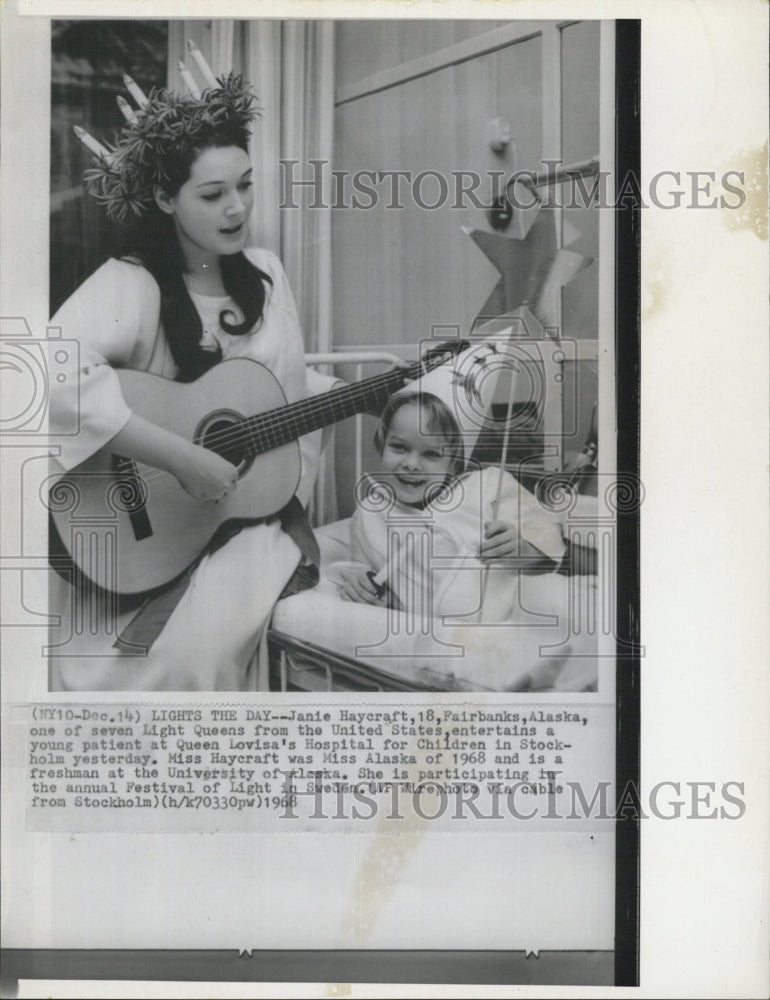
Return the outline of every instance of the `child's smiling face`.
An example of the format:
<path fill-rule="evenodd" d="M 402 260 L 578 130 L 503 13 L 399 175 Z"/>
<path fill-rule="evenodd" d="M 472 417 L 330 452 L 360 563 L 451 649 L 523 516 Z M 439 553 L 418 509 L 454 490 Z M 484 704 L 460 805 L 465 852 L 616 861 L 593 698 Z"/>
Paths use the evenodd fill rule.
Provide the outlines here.
<path fill-rule="evenodd" d="M 427 502 L 433 492 L 445 482 L 453 466 L 453 458 L 446 453 L 446 442 L 443 436 L 431 433 L 426 425 L 430 415 L 415 402 L 400 407 L 393 416 L 384 441 L 380 470 L 385 474 L 382 479 L 392 486 L 398 501 L 407 504 L 419 504 Z"/>

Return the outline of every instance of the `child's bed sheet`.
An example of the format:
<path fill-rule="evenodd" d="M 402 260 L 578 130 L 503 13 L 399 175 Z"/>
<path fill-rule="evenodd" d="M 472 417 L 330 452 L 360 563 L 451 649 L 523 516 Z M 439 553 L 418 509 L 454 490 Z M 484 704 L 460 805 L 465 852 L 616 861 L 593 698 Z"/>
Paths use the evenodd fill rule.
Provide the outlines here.
<path fill-rule="evenodd" d="M 358 661 L 394 677 L 438 690 L 549 690 L 572 691 L 596 690 L 597 668 L 595 621 L 596 581 L 588 577 L 564 577 L 553 574 L 520 576 L 521 621 L 517 624 L 479 624 L 435 619 L 431 628 L 410 621 L 404 613 L 341 600 L 334 585 L 323 577 L 323 571 L 333 563 L 349 558 L 349 522 L 345 521 L 323 527 L 317 532 L 322 554 L 322 581 L 319 587 L 278 602 L 273 616 L 272 629 Z"/>

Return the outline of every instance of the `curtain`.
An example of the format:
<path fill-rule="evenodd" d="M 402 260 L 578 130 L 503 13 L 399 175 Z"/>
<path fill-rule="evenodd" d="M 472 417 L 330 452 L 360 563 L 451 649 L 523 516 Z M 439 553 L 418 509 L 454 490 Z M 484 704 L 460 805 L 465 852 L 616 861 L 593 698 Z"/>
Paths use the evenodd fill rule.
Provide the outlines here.
<path fill-rule="evenodd" d="M 176 66 L 181 59 L 197 75 L 186 48 L 188 38 L 196 42 L 217 76 L 232 69 L 243 73 L 257 93 L 263 114 L 256 124 L 250 152 L 255 172 L 255 205 L 251 221 L 253 243 L 273 250 L 282 261 L 296 300 L 307 352 L 328 352 L 332 350 L 331 221 L 330 167 L 332 156 L 334 120 L 334 25 L 332 21 L 224 20 L 171 22 L 169 29 L 169 87 L 184 89 Z M 336 492 L 334 488 L 333 446 L 329 445 L 322 456 L 313 504 L 313 518 L 318 525 L 336 517 Z M 308 188 L 297 188 L 293 198 L 284 192 L 281 161 L 295 160 L 294 175 L 297 180 L 313 177 L 310 160 L 325 161 L 327 168 L 319 172 L 324 207 L 309 208 L 315 193 Z M 282 200 L 300 206 L 281 208 Z"/>

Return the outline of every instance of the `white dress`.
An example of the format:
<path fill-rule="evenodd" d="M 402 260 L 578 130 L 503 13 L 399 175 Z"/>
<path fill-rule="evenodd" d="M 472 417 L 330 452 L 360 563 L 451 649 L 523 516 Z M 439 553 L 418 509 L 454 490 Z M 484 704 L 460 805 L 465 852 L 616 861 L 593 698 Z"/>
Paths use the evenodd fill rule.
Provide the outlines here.
<path fill-rule="evenodd" d="M 112 645 L 115 635 L 87 635 L 83 609 L 74 606 L 83 597 L 56 576 L 51 589 L 51 610 L 63 615 L 57 654 L 51 661 L 51 687 L 55 690 L 247 690 L 266 685 L 266 676 L 254 676 L 254 655 L 274 604 L 299 562 L 300 552 L 294 541 L 274 522 L 248 527 L 198 564 L 185 593 L 147 655 L 121 655 Z M 153 277 L 142 267 L 112 258 L 86 280 L 50 322 L 80 344 L 79 382 L 56 387 L 51 404 L 50 432 L 60 466 L 70 470 L 103 446 L 125 425 L 131 413 L 121 394 L 114 367 L 123 367 L 173 378 L 178 372 L 160 322 L 160 291 Z M 204 344 L 220 344 L 224 358 L 249 357 L 262 363 L 278 378 L 290 404 L 308 395 L 303 343 L 293 298 L 281 264 L 270 251 L 249 248 L 245 253 L 252 263 L 270 276 L 262 322 L 253 334 L 235 337 L 222 332 L 217 316 L 230 300 L 192 295 L 204 326 Z M 301 438 L 302 475 L 296 495 L 304 505 L 310 499 L 320 448 L 320 432 Z M 79 433 L 69 436 L 59 431 L 72 426 L 72 412 L 80 412 Z M 85 618 L 93 622 L 93 604 L 86 611 Z"/>

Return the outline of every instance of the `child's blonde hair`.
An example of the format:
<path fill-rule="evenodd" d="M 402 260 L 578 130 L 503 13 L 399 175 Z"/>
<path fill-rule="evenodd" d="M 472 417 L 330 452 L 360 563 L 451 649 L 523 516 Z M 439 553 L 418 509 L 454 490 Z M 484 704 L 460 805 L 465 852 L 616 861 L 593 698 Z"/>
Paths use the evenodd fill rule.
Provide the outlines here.
<path fill-rule="evenodd" d="M 380 421 L 374 436 L 374 443 L 378 453 L 382 456 L 386 438 L 395 415 L 404 405 L 416 405 L 427 414 L 425 429 L 430 433 L 441 437 L 445 440 L 444 455 L 450 457 L 452 462 L 451 474 L 458 477 L 465 469 L 464 447 L 462 436 L 456 420 L 450 410 L 440 398 L 430 393 L 405 391 L 397 393 L 390 397 L 380 417 Z"/>

